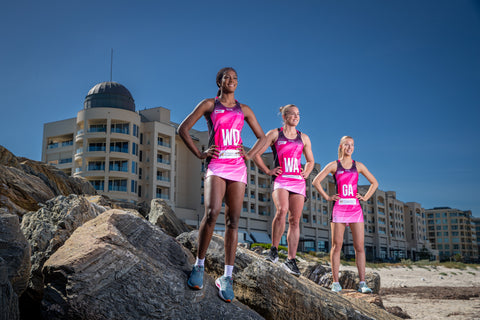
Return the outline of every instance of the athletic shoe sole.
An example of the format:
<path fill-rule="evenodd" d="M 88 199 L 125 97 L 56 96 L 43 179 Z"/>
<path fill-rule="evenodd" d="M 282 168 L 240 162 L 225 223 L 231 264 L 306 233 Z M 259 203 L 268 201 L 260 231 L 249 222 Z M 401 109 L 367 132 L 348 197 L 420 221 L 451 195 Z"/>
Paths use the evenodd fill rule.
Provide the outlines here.
<path fill-rule="evenodd" d="M 198 286 L 192 286 L 188 281 L 187 283 L 188 287 L 195 290 L 199 290 L 203 289 L 203 285 L 201 286 L 196 285 Z"/>
<path fill-rule="evenodd" d="M 364 292 L 364 291 L 360 289 L 361 290 L 357 290 L 361 293 L 364 294 L 370 294 L 373 292 L 371 290 L 367 291 Z"/>
<path fill-rule="evenodd" d="M 266 260 L 272 262 L 273 263 L 277 263 L 279 259 L 278 257 L 272 260 L 270 257 L 267 257 Z"/>
<path fill-rule="evenodd" d="M 282 266 L 286 271 L 295 276 L 298 277 L 302 274 L 298 273 L 297 273 L 293 271 L 287 266 L 284 264 L 282 264 Z"/>

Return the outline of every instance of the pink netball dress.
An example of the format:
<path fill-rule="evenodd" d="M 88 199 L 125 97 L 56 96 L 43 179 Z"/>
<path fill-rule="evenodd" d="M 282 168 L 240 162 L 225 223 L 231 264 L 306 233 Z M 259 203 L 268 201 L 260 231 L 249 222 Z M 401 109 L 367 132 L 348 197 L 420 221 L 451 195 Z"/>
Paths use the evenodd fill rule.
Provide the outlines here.
<path fill-rule="evenodd" d="M 332 213 L 332 222 L 337 223 L 353 223 L 364 222 L 363 212 L 359 201 L 356 197 L 357 192 L 358 174 L 355 161 L 352 162 L 352 167 L 348 169 L 343 168 L 340 160 L 337 160 L 337 169 L 334 176 L 338 194 L 340 199 L 335 202 Z"/>
<path fill-rule="evenodd" d="M 283 128 L 278 128 L 278 138 L 272 147 L 276 167 L 280 166 L 282 170 L 282 174 L 274 177 L 274 190 L 279 189 L 285 189 L 291 192 L 300 194 L 306 197 L 306 184 L 305 180 L 301 174 L 301 158 L 304 146 L 301 136 L 301 132 L 297 130 L 297 136 L 293 139 L 286 138 L 283 131 Z"/>
<path fill-rule="evenodd" d="M 245 162 L 237 147 L 242 144 L 241 133 L 244 122 L 244 115 L 238 100 L 233 108 L 225 107 L 216 97 L 214 104 L 214 110 L 210 115 L 206 115 L 209 133 L 209 146 L 214 145 L 218 146 L 219 152 L 218 158 L 207 158 L 207 167 L 206 178 L 212 175 L 220 177 L 227 180 L 238 181 L 247 184 L 247 172 Z"/>

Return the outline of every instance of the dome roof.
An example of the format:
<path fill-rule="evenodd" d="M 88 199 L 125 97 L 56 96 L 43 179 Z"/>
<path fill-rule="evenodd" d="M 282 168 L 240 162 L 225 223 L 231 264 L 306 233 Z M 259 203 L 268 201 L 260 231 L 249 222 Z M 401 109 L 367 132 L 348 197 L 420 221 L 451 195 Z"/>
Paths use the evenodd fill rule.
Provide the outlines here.
<path fill-rule="evenodd" d="M 115 82 L 103 82 L 96 85 L 90 89 L 85 99 L 84 104 L 84 109 L 103 107 L 118 108 L 128 110 L 135 112 L 135 107 L 134 100 L 131 94 L 127 88 L 120 84 Z"/>

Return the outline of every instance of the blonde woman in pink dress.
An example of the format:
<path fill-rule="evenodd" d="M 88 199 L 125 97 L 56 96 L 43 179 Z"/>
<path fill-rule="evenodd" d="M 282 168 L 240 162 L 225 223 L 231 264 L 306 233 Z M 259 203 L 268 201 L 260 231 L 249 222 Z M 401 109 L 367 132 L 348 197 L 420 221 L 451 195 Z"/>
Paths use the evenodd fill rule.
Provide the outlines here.
<path fill-rule="evenodd" d="M 366 260 L 364 246 L 364 218 L 361 205 L 358 201 L 367 201 L 374 193 L 378 186 L 377 180 L 369 171 L 365 165 L 352 159 L 352 155 L 354 150 L 354 139 L 348 135 L 341 138 L 338 150 L 338 160 L 329 163 L 314 179 L 313 184 L 322 197 L 328 201 L 335 201 L 332 213 L 331 225 L 332 235 L 332 247 L 330 252 L 330 256 L 332 268 L 333 282 L 331 290 L 337 292 L 341 292 L 342 288 L 338 281 L 341 247 L 342 249 L 344 232 L 346 227 L 350 226 L 353 238 L 353 243 L 355 251 L 356 263 L 360 279 L 360 283 L 358 291 L 364 293 L 371 293 L 372 291 L 365 282 L 365 268 Z M 321 186 L 321 182 L 326 178 L 328 174 L 332 174 L 335 180 L 337 193 L 331 196 L 326 193 Z M 362 174 L 371 184 L 366 194 L 362 195 L 357 192 L 358 174 Z"/>
<path fill-rule="evenodd" d="M 286 271 L 296 276 L 301 276 L 296 263 L 296 255 L 300 234 L 299 224 L 306 197 L 306 181 L 314 166 L 314 158 L 309 137 L 296 129 L 300 119 L 299 108 L 291 103 L 280 108 L 284 124 L 281 128 L 270 130 L 267 134 L 267 141 L 262 150 L 255 157 L 255 161 L 258 167 L 267 174 L 272 176 L 274 181 L 272 197 L 275 205 L 276 211 L 272 224 L 272 244 L 267 259 L 275 264 L 278 260 L 278 247 L 285 228 L 287 213 L 289 225 L 287 234 L 288 252 L 288 257 L 282 266 Z M 275 168 L 269 169 L 264 163 L 260 156 L 266 149 L 271 146 L 274 156 Z M 303 170 L 301 166 L 302 153 L 307 161 Z"/>

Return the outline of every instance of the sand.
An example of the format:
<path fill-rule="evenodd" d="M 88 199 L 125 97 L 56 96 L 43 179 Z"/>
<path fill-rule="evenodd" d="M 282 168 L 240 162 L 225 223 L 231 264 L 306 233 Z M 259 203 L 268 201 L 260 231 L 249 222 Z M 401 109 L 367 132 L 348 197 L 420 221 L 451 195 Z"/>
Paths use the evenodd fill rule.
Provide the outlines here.
<path fill-rule="evenodd" d="M 441 267 L 423 267 L 413 266 L 411 267 L 396 267 L 373 269 L 367 268 L 366 272 L 377 272 L 380 276 L 382 288 L 380 292 L 385 307 L 398 306 L 413 319 L 439 319 L 470 320 L 475 319 L 480 320 L 480 269 L 468 268 L 464 270 Z M 349 270 L 356 271 L 355 267 L 341 266 L 340 270 Z"/>

